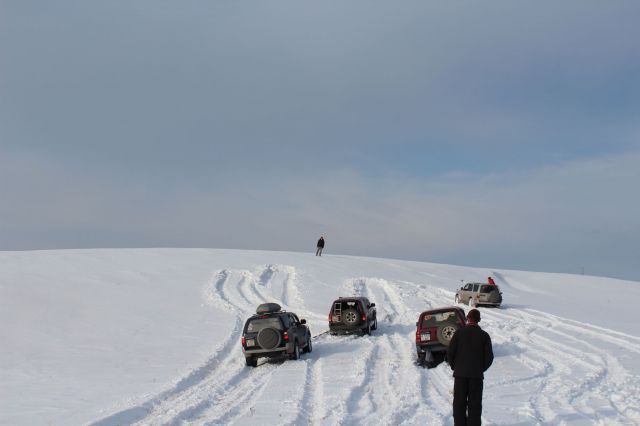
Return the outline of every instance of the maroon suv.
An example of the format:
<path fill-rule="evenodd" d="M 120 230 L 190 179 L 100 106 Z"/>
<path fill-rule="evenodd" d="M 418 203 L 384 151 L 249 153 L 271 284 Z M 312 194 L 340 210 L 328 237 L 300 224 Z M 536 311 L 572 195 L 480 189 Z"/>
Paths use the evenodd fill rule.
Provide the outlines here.
<path fill-rule="evenodd" d="M 438 309 L 426 311 L 421 313 L 416 324 L 416 346 L 418 361 L 421 365 L 425 365 L 429 368 L 435 367 L 444 360 L 448 346 L 455 332 L 466 324 L 466 316 L 464 310 L 458 307 L 447 307 Z"/>

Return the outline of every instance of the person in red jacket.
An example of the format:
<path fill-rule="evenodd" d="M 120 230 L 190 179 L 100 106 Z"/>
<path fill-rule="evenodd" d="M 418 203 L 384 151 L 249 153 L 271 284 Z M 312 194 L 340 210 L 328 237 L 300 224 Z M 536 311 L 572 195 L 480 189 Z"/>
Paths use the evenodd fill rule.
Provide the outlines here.
<path fill-rule="evenodd" d="M 457 330 L 451 340 L 447 350 L 447 360 L 453 372 L 454 380 L 453 414 L 455 426 L 476 426 L 481 424 L 482 401 L 484 373 L 491 365 L 494 358 L 490 335 L 479 327 L 480 317 L 480 311 L 472 308 L 467 315 L 467 325 Z"/>
<path fill-rule="evenodd" d="M 488 284 L 491 285 L 495 285 L 495 283 L 492 277 L 489 276 L 488 279 Z"/>

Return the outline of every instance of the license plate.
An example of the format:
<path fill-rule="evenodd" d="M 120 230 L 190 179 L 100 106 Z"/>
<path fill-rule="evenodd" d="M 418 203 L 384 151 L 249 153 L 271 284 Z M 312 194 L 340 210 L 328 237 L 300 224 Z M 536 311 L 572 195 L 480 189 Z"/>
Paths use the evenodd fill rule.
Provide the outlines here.
<path fill-rule="evenodd" d="M 252 339 L 248 339 L 246 342 L 246 346 L 248 347 L 252 347 L 255 346 L 255 341 Z"/>
<path fill-rule="evenodd" d="M 421 340 L 423 341 L 427 341 L 431 340 L 431 338 L 430 333 L 422 333 L 421 336 Z"/>

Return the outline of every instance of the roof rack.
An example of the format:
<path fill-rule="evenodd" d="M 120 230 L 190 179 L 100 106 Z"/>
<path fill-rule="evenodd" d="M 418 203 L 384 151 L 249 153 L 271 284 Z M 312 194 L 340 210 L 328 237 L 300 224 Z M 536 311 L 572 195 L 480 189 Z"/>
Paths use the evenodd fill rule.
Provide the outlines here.
<path fill-rule="evenodd" d="M 256 310 L 256 314 L 260 315 L 263 314 L 274 313 L 282 311 L 282 307 L 279 304 L 275 303 L 262 303 L 264 304 L 260 304 Z"/>

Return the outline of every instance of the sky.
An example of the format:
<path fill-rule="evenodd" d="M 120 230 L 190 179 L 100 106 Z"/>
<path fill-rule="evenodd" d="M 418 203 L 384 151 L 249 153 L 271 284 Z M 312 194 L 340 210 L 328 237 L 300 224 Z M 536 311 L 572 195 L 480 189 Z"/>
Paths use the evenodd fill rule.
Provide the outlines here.
<path fill-rule="evenodd" d="M 0 0 L 0 250 L 119 247 L 206 247 L 314 252 L 317 237 L 326 236 L 326 254 L 374 256 L 475 266 L 603 275 L 640 281 L 640 166 L 640 3 L 634 0 L 534 2 L 336 1 L 61 1 Z"/>

